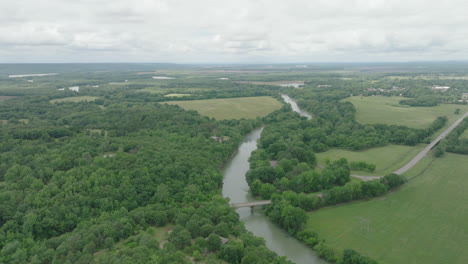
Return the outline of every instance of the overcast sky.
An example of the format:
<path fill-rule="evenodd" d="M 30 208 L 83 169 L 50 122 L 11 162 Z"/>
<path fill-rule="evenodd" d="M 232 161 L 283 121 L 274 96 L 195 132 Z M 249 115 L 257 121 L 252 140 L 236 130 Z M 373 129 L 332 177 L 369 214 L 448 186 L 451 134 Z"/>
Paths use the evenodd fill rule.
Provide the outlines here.
<path fill-rule="evenodd" d="M 249 63 L 316 62 L 464 60 L 468 60 L 468 1 L 464 0 L 257 0 L 18 0 L 2 0 L 0 4 L 0 62 L 167 62 L 190 63 Z"/>

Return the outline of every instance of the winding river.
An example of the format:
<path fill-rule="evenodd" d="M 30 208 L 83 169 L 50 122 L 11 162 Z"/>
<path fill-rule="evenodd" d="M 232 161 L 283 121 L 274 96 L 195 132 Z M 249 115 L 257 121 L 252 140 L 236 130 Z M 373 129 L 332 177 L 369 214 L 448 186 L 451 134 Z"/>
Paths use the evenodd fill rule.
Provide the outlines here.
<path fill-rule="evenodd" d="M 312 250 L 294 238 L 274 224 L 262 213 L 261 209 L 257 209 L 252 212 L 249 207 L 236 209 L 239 215 L 241 220 L 245 225 L 247 229 L 257 236 L 265 239 L 267 247 L 281 256 L 285 256 L 290 260 L 298 264 L 325 264 L 326 262 L 318 258 Z M 263 128 L 257 128 L 247 135 L 244 138 L 235 155 L 227 162 L 223 171 L 224 181 L 222 192 L 224 197 L 229 197 L 231 203 L 237 203 L 251 201 L 255 199 L 249 195 L 249 187 L 246 181 L 245 175 L 249 169 L 249 164 L 248 160 L 252 152 L 257 149 L 257 140 L 260 138 Z M 308 113 L 301 111 L 293 100 L 286 95 L 282 95 L 284 100 L 292 105 L 293 110 L 310 119 L 312 116 Z"/>

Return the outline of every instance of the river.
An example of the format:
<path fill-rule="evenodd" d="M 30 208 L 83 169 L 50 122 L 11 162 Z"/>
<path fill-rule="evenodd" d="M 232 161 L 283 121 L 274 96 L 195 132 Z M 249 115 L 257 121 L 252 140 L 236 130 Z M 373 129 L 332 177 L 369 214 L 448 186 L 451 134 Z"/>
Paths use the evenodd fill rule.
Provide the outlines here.
<path fill-rule="evenodd" d="M 298 113 L 302 116 L 307 118 L 309 121 L 312 117 L 313 116 L 309 113 L 300 109 L 297 104 L 295 100 L 291 98 L 287 95 L 285 94 L 281 94 L 281 96 L 285 102 L 291 105 L 292 110 Z"/>
<path fill-rule="evenodd" d="M 245 225 L 247 229 L 257 236 L 265 239 L 267 247 L 281 256 L 285 256 L 290 260 L 298 264 L 325 264 L 326 262 L 317 257 L 312 250 L 294 238 L 274 224 L 262 213 L 261 209 L 255 209 L 252 214 L 250 208 L 238 208 L 237 211 L 241 220 Z M 248 160 L 252 152 L 257 149 L 257 140 L 260 138 L 263 128 L 257 128 L 247 135 L 244 138 L 235 155 L 227 162 L 223 171 L 224 181 L 222 192 L 224 197 L 229 197 L 231 203 L 238 203 L 256 200 L 249 195 L 249 187 L 245 179 L 245 175 L 249 169 L 249 164 Z M 296 107 L 298 106 L 292 101 Z M 307 115 L 311 118 L 310 114 Z M 288 104 L 289 102 L 285 99 Z"/>

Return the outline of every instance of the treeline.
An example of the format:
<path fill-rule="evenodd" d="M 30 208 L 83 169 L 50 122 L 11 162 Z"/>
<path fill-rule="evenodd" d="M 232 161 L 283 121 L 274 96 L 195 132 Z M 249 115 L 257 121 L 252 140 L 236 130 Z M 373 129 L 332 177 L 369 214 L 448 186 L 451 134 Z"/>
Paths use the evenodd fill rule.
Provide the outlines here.
<path fill-rule="evenodd" d="M 399 103 L 403 105 L 406 105 L 416 107 L 418 106 L 423 107 L 429 107 L 436 106 L 439 104 L 439 100 L 437 97 L 433 96 L 429 96 L 425 95 L 427 96 L 421 96 L 414 99 L 410 99 L 400 100 Z"/>

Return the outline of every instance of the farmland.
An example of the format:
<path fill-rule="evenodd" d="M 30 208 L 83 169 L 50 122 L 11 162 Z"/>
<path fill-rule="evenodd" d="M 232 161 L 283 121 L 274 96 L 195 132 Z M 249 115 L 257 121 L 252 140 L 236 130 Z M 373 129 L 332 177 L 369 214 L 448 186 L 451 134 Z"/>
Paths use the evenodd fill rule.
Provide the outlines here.
<path fill-rule="evenodd" d="M 357 111 L 356 116 L 357 121 L 364 124 L 370 124 L 383 123 L 391 125 L 402 125 L 415 128 L 426 128 L 434 121 L 437 116 L 446 116 L 449 118 L 448 123 L 451 123 L 458 118 L 454 113 L 455 109 L 460 108 L 462 113 L 468 111 L 468 106 L 464 105 L 451 105 L 447 104 L 431 107 L 410 107 L 402 105 L 399 105 L 399 101 L 403 99 L 402 97 L 387 97 L 377 96 L 367 97 L 354 96 L 344 100 L 353 103 Z"/>
<path fill-rule="evenodd" d="M 255 118 L 264 116 L 281 107 L 281 103 L 271 97 L 264 96 L 262 97 L 247 97 L 239 98 L 217 99 L 183 101 L 166 102 L 166 103 L 178 105 L 187 110 L 194 110 L 198 112 L 202 115 L 212 117 L 219 120 L 228 119 Z"/>
<path fill-rule="evenodd" d="M 386 175 L 400 168 L 408 162 L 420 151 L 424 148 L 424 145 L 419 145 L 414 147 L 398 145 L 389 145 L 384 147 L 380 147 L 362 151 L 352 151 L 337 149 L 332 149 L 325 152 L 319 153 L 316 154 L 319 165 L 325 166 L 327 159 L 332 160 L 336 160 L 341 158 L 345 158 L 349 161 L 364 161 L 376 165 L 376 172 L 353 171 L 352 173 L 363 175 Z"/>
<path fill-rule="evenodd" d="M 467 240 L 468 199 L 464 191 L 468 188 L 468 180 L 465 175 L 468 170 L 468 158 L 462 155 L 446 154 L 443 158 L 433 160 L 428 157 L 406 174 L 413 179 L 399 189 L 384 196 L 367 201 L 361 201 L 322 209 L 308 214 L 307 229 L 313 229 L 332 246 L 337 249 L 353 248 L 383 263 L 468 263 Z"/>

